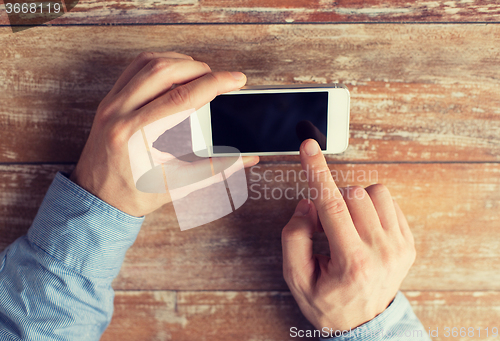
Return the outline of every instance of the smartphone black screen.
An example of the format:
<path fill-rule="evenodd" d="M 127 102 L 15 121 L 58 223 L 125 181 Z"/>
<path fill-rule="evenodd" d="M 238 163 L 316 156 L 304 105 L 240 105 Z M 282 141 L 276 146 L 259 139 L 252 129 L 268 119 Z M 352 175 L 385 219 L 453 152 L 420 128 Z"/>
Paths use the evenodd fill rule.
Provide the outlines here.
<path fill-rule="evenodd" d="M 298 151 L 302 141 L 308 138 L 315 138 L 319 143 L 322 150 L 326 150 L 326 142 L 328 110 L 328 91 L 312 92 L 221 95 L 217 97 L 210 103 L 213 146 L 228 146 L 237 148 L 241 153 L 258 152 L 277 152 Z"/>

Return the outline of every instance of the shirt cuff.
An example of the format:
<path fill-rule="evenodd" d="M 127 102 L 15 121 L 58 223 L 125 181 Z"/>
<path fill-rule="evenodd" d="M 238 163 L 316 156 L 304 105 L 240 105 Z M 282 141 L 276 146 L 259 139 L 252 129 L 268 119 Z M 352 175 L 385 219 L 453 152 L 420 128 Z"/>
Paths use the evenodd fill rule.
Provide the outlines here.
<path fill-rule="evenodd" d="M 134 217 L 110 205 L 87 191 L 70 180 L 67 173 L 58 172 L 48 190 L 27 235 L 30 244 L 52 258 L 62 263 L 67 267 L 88 277 L 101 278 L 113 278 L 118 275 L 127 250 L 134 242 L 139 232 L 145 217 Z"/>
<path fill-rule="evenodd" d="M 320 341 L 333 341 L 388 340 L 430 340 L 424 328 L 414 312 L 409 302 L 401 291 L 398 291 L 395 298 L 385 310 L 374 318 L 358 327 L 349 331 L 344 331 L 343 335 L 329 334 L 335 337 L 326 338 L 319 338 Z"/>

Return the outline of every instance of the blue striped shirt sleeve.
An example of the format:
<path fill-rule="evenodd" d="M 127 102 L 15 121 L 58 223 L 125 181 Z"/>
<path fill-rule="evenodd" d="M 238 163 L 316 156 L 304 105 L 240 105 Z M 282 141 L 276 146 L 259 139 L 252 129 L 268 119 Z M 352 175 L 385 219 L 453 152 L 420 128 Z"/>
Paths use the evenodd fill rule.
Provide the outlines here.
<path fill-rule="evenodd" d="M 409 302 L 402 292 L 398 291 L 395 298 L 387 308 L 373 319 L 354 329 L 349 331 L 345 331 L 343 335 L 337 334 L 330 334 L 331 338 L 320 338 L 319 341 L 381 341 L 386 340 L 423 341 L 427 341 L 431 340 L 428 333 L 423 326 L 418 318 L 415 314 Z M 325 331 L 324 337 L 327 331 Z"/>
<path fill-rule="evenodd" d="M 118 210 L 85 190 L 70 180 L 67 173 L 58 172 L 55 177 L 27 234 L 17 239 L 0 254 L 0 340 L 82 340 L 89 341 L 98 340 L 110 322 L 113 311 L 114 291 L 110 285 L 119 272 L 127 250 L 134 242 L 145 217 L 135 217 Z"/>

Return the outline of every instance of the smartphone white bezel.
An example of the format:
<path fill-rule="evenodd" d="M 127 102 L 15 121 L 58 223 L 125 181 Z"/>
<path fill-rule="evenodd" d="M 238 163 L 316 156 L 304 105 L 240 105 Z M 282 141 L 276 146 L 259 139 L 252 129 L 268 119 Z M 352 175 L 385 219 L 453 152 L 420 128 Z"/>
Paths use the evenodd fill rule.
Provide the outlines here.
<path fill-rule="evenodd" d="M 279 93 L 314 92 L 328 92 L 327 137 L 327 145 L 324 154 L 334 154 L 341 153 L 346 150 L 348 146 L 349 128 L 350 104 L 350 95 L 348 90 L 344 85 L 338 84 L 329 84 L 327 85 L 319 85 L 295 87 L 291 86 L 282 87 L 278 86 L 261 86 L 247 87 L 220 95 L 221 96 L 240 94 Z M 210 102 L 191 115 L 191 131 L 193 150 L 196 156 L 205 157 L 233 156 L 236 154 L 222 153 L 213 154 L 213 144 L 210 111 Z M 273 155 L 299 155 L 299 151 L 288 151 L 286 152 L 263 152 L 241 153 L 242 156 L 249 155 L 247 156 L 256 155 L 262 156 Z"/>

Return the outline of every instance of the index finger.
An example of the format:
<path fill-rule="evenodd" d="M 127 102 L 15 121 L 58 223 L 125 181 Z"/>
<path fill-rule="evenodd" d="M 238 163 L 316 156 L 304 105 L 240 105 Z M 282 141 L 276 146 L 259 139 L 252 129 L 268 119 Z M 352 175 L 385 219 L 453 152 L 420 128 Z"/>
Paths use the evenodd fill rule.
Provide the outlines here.
<path fill-rule="evenodd" d="M 300 155 L 302 167 L 307 173 L 307 177 L 312 199 L 318 211 L 319 218 L 329 242 L 331 253 L 339 253 L 345 255 L 359 247 L 361 239 L 356 229 L 346 204 L 340 191 L 334 181 L 324 157 L 317 142 L 311 138 L 303 142 L 300 148 Z"/>

